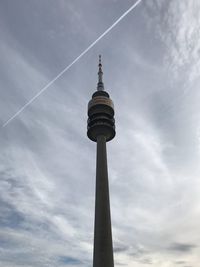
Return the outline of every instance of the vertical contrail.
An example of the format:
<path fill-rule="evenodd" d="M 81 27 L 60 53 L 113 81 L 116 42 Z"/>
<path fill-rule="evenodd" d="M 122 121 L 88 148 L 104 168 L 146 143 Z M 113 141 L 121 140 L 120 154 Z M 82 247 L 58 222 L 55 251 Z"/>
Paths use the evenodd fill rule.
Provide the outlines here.
<path fill-rule="evenodd" d="M 108 29 L 104 32 L 93 42 L 76 58 L 54 78 L 47 84 L 34 96 L 26 103 L 12 116 L 1 126 L 4 127 L 7 125 L 14 119 L 35 100 L 45 91 L 59 78 L 69 69 L 82 57 L 99 41 L 116 26 L 119 22 L 139 4 L 142 0 L 138 0 L 111 25 Z"/>

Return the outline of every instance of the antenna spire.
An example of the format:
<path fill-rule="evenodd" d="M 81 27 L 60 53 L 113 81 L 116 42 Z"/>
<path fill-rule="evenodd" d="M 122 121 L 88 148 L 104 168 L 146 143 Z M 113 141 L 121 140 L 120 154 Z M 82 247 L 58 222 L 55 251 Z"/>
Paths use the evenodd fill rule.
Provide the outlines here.
<path fill-rule="evenodd" d="M 98 79 L 97 90 L 99 91 L 103 91 L 104 90 L 103 77 L 102 79 L 103 75 L 102 66 L 101 59 L 101 55 L 99 55 L 99 60 L 98 69 L 99 67 L 98 75 Z"/>

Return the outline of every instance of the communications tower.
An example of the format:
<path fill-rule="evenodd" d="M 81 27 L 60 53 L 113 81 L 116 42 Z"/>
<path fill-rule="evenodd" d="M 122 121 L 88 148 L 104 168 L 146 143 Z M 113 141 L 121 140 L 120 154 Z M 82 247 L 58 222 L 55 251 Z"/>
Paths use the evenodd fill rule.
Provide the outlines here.
<path fill-rule="evenodd" d="M 101 60 L 101 56 L 99 56 L 99 65 L 97 89 L 93 94 L 91 99 L 88 104 L 88 114 L 87 135 L 89 139 L 97 143 L 96 175 L 96 184 L 95 207 L 94 241 L 93 260 L 93 267 L 114 267 L 112 238 L 111 219 L 110 211 L 109 190 L 107 163 L 106 142 L 112 140 L 115 136 L 114 106 L 112 101 L 108 93 L 104 90 L 104 86 L 102 78 L 103 74 Z"/>

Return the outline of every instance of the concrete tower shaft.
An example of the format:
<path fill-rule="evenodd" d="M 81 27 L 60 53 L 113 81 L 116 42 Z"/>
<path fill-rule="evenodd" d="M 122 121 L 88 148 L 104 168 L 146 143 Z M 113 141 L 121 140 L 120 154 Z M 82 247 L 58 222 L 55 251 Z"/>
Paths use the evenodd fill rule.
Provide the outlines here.
<path fill-rule="evenodd" d="M 92 98 L 88 104 L 88 121 L 87 134 L 90 140 L 97 142 L 96 184 L 95 207 L 95 221 L 94 240 L 93 263 L 93 267 L 114 267 L 113 252 L 112 238 L 111 219 L 110 211 L 109 188 L 108 176 L 107 163 L 106 142 L 112 140 L 115 135 L 114 105 L 108 94 L 104 89 L 104 86 L 102 78 L 103 73 L 102 70 L 101 57 L 99 60 L 99 66 L 97 90 L 92 96 Z"/>

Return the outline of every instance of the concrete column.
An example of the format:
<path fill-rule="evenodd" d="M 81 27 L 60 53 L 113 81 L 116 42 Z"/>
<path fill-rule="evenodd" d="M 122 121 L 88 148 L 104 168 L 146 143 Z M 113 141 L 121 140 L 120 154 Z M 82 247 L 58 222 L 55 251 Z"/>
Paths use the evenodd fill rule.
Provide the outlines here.
<path fill-rule="evenodd" d="M 95 213 L 95 219 L 94 242 L 93 265 L 93 267 L 114 267 L 113 252 L 112 238 L 111 221 L 110 211 L 109 194 L 108 174 L 107 167 L 106 143 L 106 138 L 102 135 L 97 137 L 97 152 L 96 175 L 96 190 Z"/>

